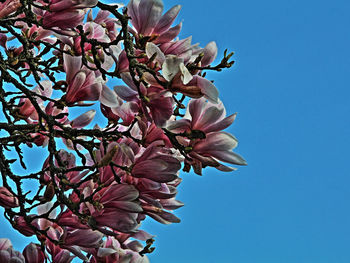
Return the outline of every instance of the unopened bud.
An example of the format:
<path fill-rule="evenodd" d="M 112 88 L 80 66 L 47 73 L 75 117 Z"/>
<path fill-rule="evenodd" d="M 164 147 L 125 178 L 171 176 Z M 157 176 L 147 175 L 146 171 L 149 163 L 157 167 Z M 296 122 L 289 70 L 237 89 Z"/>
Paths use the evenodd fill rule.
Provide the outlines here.
<path fill-rule="evenodd" d="M 53 196 L 54 198 L 55 192 L 54 186 L 52 182 L 50 182 L 48 186 L 47 186 L 45 191 L 44 193 L 44 197 L 46 201 L 48 201 L 52 200 Z"/>
<path fill-rule="evenodd" d="M 0 206 L 4 207 L 5 208 L 11 208 L 18 207 L 19 205 L 19 203 L 18 198 L 13 195 L 8 189 L 4 187 L 0 187 Z"/>

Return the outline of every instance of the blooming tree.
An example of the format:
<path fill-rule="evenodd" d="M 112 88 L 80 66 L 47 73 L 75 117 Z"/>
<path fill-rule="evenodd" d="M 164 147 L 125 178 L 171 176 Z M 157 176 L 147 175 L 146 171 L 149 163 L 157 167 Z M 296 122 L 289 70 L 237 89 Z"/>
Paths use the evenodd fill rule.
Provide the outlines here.
<path fill-rule="evenodd" d="M 149 262 L 145 254 L 153 252 L 153 236 L 140 229 L 142 221 L 149 217 L 164 224 L 181 222 L 172 212 L 184 204 L 175 199 L 180 182 L 179 171 L 189 172 L 192 168 L 200 176 L 203 168 L 210 166 L 226 173 L 235 169 L 225 164 L 245 165 L 244 159 L 232 151 L 237 145 L 236 138 L 223 130 L 233 123 L 236 114 L 227 116 L 216 87 L 206 76 L 206 70 L 220 71 L 232 66 L 231 55 L 225 52 L 219 64 L 212 65 L 218 53 L 215 42 L 211 42 L 203 48 L 191 43 L 191 38 L 177 39 L 182 24 L 172 25 L 180 10 L 179 4 L 163 14 L 162 0 L 131 0 L 127 6 L 116 4 L 107 5 L 96 0 L 7 0 L 0 3 L 0 101 L 1 105 L 0 138 L 0 167 L 2 182 L 0 189 L 0 204 L 5 210 L 5 217 L 23 236 L 36 236 L 38 242 L 27 245 L 22 253 L 14 250 L 10 241 L 5 238 L 0 239 L 0 262 L 22 262 L 39 263 L 44 262 L 67 263 L 77 257 L 86 262 Z M 48 151 L 40 171 L 21 175 L 14 171 L 13 166 L 19 164 L 25 169 L 27 164 L 22 152 L 27 147 L 42 147 Z M 28 180 L 37 182 L 37 189 L 25 190 L 22 184 Z M 96 109 L 102 113 L 106 121 L 94 121 Z M 80 108 L 81 115 L 72 119 L 71 112 Z"/>

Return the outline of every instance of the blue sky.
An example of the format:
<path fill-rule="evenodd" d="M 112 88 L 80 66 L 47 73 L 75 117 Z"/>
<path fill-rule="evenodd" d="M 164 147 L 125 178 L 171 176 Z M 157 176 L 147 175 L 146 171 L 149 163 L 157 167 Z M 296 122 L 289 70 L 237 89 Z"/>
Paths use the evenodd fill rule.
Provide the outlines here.
<path fill-rule="evenodd" d="M 156 235 L 156 250 L 150 257 L 152 263 L 344 263 L 350 262 L 350 212 L 349 208 L 350 192 L 349 154 L 350 142 L 349 102 L 350 90 L 350 5 L 349 1 L 253 0 L 218 1 L 196 0 L 164 0 L 166 8 L 180 3 L 183 7 L 178 20 L 184 22 L 181 38 L 193 35 L 193 43 L 200 42 L 202 46 L 215 39 L 221 55 L 226 47 L 235 52 L 235 64 L 232 69 L 219 73 L 209 74 L 220 91 L 221 97 L 229 113 L 238 112 L 238 118 L 229 130 L 239 139 L 240 144 L 236 151 L 246 158 L 249 165 L 231 173 L 223 173 L 209 168 L 202 177 L 192 174 L 184 174 L 178 197 L 186 205 L 175 213 L 183 220 L 180 224 L 165 226 L 148 220 L 144 228 Z M 8 229 L 1 230 L 1 236 L 9 236 Z M 22 240 L 15 240 L 15 245 L 21 248 Z"/>
<path fill-rule="evenodd" d="M 186 204 L 178 213 L 183 220 L 179 225 L 165 226 L 150 224 L 148 228 L 157 234 L 157 250 L 151 258 L 153 263 L 198 263 L 350 263 L 350 213 L 348 203 L 350 199 L 349 147 L 350 143 L 349 101 L 350 91 L 350 3 L 346 1 L 257 0 L 213 1 L 197 0 L 164 1 L 168 7 L 178 3 L 184 5 L 180 15 L 184 23 L 181 37 L 193 36 L 193 41 L 203 45 L 212 40 L 216 40 L 221 54 L 225 48 L 235 51 L 236 63 L 232 69 L 222 73 L 210 75 L 219 89 L 228 113 L 238 112 L 238 117 L 230 130 L 240 141 L 237 151 L 247 159 L 249 165 L 231 174 L 209 170 L 201 177 L 185 174 L 178 198 Z"/>

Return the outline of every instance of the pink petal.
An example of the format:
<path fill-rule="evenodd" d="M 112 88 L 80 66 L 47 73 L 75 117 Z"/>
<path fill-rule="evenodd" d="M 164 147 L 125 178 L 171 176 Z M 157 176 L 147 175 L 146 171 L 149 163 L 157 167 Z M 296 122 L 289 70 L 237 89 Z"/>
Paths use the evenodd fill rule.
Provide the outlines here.
<path fill-rule="evenodd" d="M 99 99 L 102 104 L 109 107 L 115 107 L 119 106 L 119 101 L 118 97 L 114 91 L 113 91 L 105 85 L 102 85 L 102 91 Z"/>
<path fill-rule="evenodd" d="M 113 201 L 105 204 L 104 207 L 107 207 L 114 208 L 122 210 L 133 213 L 139 213 L 143 211 L 140 205 L 134 202 L 124 201 Z"/>
<path fill-rule="evenodd" d="M 79 116 L 73 120 L 72 119 L 71 124 L 72 128 L 82 128 L 86 126 L 91 123 L 92 120 L 94 119 L 96 112 L 95 110 L 89 110 L 89 111 Z"/>
<path fill-rule="evenodd" d="M 6 250 L 10 247 L 12 247 L 12 244 L 10 240 L 6 238 L 0 238 L 0 250 Z"/>
<path fill-rule="evenodd" d="M 182 21 L 181 23 L 171 28 L 167 31 L 161 34 L 154 42 L 155 43 L 165 43 L 170 41 L 174 39 L 180 33 L 182 26 Z"/>
<path fill-rule="evenodd" d="M 100 200 L 100 202 L 106 202 L 115 200 L 122 201 L 129 201 L 137 199 L 139 195 L 139 193 L 134 186 L 130 185 L 122 184 L 113 184 L 115 185 L 111 185 L 109 189 L 105 192 Z"/>
<path fill-rule="evenodd" d="M 209 125 L 205 130 L 207 133 L 212 132 L 220 131 L 225 129 L 231 125 L 234 121 L 236 117 L 237 114 L 233 114 L 225 118 L 224 119 L 212 124 L 213 125 Z"/>
<path fill-rule="evenodd" d="M 181 221 L 180 219 L 173 214 L 168 212 L 163 211 L 163 212 L 158 214 L 154 213 L 146 213 L 150 216 L 157 221 L 163 224 L 180 223 Z"/>
<path fill-rule="evenodd" d="M 99 99 L 102 88 L 102 84 L 100 83 L 95 83 L 91 85 L 83 88 L 77 92 L 78 93 L 74 95 L 76 96 L 72 98 L 71 101 L 67 101 L 70 102 L 89 101 L 94 101 Z"/>
<path fill-rule="evenodd" d="M 217 55 L 218 50 L 215 42 L 213 41 L 209 43 L 208 43 L 204 49 L 203 52 L 204 52 L 204 56 L 201 61 L 201 64 L 203 67 L 211 64 L 215 59 Z"/>
<path fill-rule="evenodd" d="M 141 28 L 141 26 L 139 20 L 139 8 L 140 0 L 131 0 L 127 6 L 128 14 L 131 18 L 131 22 L 135 29 L 139 32 Z"/>
<path fill-rule="evenodd" d="M 170 122 L 168 123 L 167 128 L 169 130 L 173 132 L 178 133 L 183 132 L 191 128 L 191 124 L 190 120 L 186 119 L 181 119 L 176 121 Z"/>
<path fill-rule="evenodd" d="M 236 138 L 232 135 L 228 133 L 224 132 L 215 132 L 207 134 L 206 138 L 195 145 L 194 148 L 197 152 L 203 153 L 215 151 L 219 150 L 222 151 L 228 151 L 234 149 L 237 145 L 238 143 Z"/>
<path fill-rule="evenodd" d="M 66 73 L 66 81 L 69 83 L 71 83 L 73 79 L 73 78 L 76 74 L 81 68 L 82 64 L 82 58 L 77 56 L 72 56 L 65 53 L 64 52 L 63 57 L 64 63 L 63 61 L 64 70 Z"/>
<path fill-rule="evenodd" d="M 184 85 L 188 84 L 193 78 L 193 77 L 189 71 L 188 71 L 187 67 L 185 67 L 184 63 L 180 63 L 179 67 L 181 72 L 181 79 Z"/>
<path fill-rule="evenodd" d="M 45 259 L 44 253 L 42 251 L 39 245 L 33 244 L 35 243 L 30 243 L 30 244 L 26 246 L 23 252 L 24 258 L 25 256 L 26 263 L 43 263 Z"/>
<path fill-rule="evenodd" d="M 141 29 L 138 33 L 145 35 L 150 35 L 154 29 L 154 28 L 158 22 L 162 14 L 163 10 L 163 4 L 161 0 L 141 0 L 141 1 L 139 5 L 139 14 Z"/>
<path fill-rule="evenodd" d="M 194 124 L 192 125 L 193 129 L 194 129 L 203 130 L 201 131 L 207 132 L 207 127 L 211 125 L 214 122 L 219 120 L 222 115 L 223 111 L 223 109 L 220 109 L 214 106 L 210 106 L 212 107 L 207 108 L 203 113 L 200 120 L 196 123 L 192 122 Z"/>
<path fill-rule="evenodd" d="M 239 155 L 233 152 L 223 151 L 211 151 L 210 154 L 214 157 L 221 161 L 233 164 L 240 165 L 247 165 L 247 162 Z"/>
<path fill-rule="evenodd" d="M 200 88 L 202 92 L 208 100 L 214 103 L 218 103 L 218 96 L 219 94 L 217 89 L 214 84 L 210 81 L 202 77 L 198 76 L 196 76 L 197 84 L 199 88 Z"/>
<path fill-rule="evenodd" d="M 157 24 L 153 32 L 159 34 L 160 34 L 169 29 L 171 25 L 174 21 L 178 14 L 181 8 L 181 5 L 176 5 L 166 12 L 161 18 Z"/>

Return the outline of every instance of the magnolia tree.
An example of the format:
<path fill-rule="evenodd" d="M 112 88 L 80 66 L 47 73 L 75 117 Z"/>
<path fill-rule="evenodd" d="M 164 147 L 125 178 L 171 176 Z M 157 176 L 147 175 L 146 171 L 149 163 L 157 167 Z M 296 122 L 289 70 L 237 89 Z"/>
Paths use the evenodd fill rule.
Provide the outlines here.
<path fill-rule="evenodd" d="M 204 48 L 191 44 L 191 38 L 177 39 L 182 24 L 172 25 L 180 10 L 179 4 L 163 14 L 162 0 L 133 0 L 125 7 L 119 4 L 105 4 L 96 0 L 8 0 L 0 2 L 0 84 L 1 119 L 0 124 L 0 169 L 1 173 L 0 204 L 4 209 L 4 216 L 23 236 L 36 236 L 37 243 L 29 243 L 21 253 L 13 249 L 11 242 L 5 238 L 0 239 L 0 262 L 22 262 L 39 263 L 44 262 L 67 263 L 78 257 L 84 262 L 149 262 L 145 254 L 153 252 L 153 236 L 140 229 L 143 221 L 148 217 L 164 224 L 181 222 L 172 211 L 184 205 L 175 199 L 180 182 L 179 171 L 188 172 L 192 169 L 201 176 L 202 169 L 209 166 L 225 172 L 235 170 L 223 163 L 245 165 L 243 158 L 231 151 L 238 145 L 235 137 L 223 130 L 233 123 L 236 114 L 227 116 L 214 83 L 205 77 L 208 70 L 219 71 L 232 66 L 231 55 L 225 51 L 220 63 L 212 65 L 217 55 L 216 42 L 209 42 Z M 22 151 L 30 147 L 43 147 L 46 151 L 41 171 L 19 174 L 14 167 L 21 165 L 25 170 L 28 165 Z M 27 191 L 23 186 L 27 180 L 37 182 L 37 188 Z M 70 114 L 80 108 L 80 116 L 72 118 Z M 104 116 L 94 120 L 97 110 Z"/>

